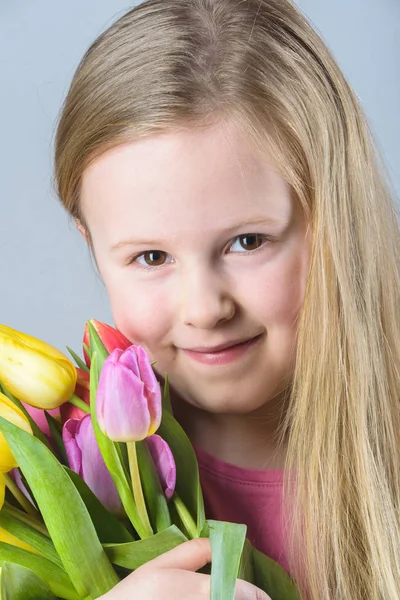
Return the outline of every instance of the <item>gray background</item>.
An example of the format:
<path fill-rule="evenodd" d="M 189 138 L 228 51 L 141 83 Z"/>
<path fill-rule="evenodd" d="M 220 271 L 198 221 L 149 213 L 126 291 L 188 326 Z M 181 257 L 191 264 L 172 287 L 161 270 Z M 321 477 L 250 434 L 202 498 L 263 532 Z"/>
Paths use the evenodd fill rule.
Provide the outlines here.
<path fill-rule="evenodd" d="M 68 345 L 79 351 L 85 319 L 92 317 L 112 323 L 105 290 L 96 272 L 84 242 L 57 201 L 52 190 L 52 149 L 56 118 L 75 68 L 87 47 L 98 34 L 135 3 L 111 0 L 0 0 L 0 173 L 1 177 L 0 236 L 0 322 L 39 337 L 61 349 Z M 400 0 L 298 0 L 298 4 L 321 33 L 359 97 L 370 120 L 398 197 L 400 190 Z"/>

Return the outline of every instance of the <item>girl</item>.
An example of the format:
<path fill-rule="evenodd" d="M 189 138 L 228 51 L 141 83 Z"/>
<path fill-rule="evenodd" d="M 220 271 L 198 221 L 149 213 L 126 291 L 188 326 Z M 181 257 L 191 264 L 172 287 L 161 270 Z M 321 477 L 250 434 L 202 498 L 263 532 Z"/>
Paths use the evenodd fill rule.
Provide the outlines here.
<path fill-rule="evenodd" d="M 354 95 L 327 48 L 290 0 L 148 0 L 126 14 L 93 43 L 76 72 L 61 116 L 56 139 L 56 177 L 60 198 L 89 244 L 109 294 L 115 324 L 131 341 L 145 346 L 161 377 L 167 371 L 173 388 L 173 408 L 198 453 L 208 517 L 247 523 L 251 542 L 284 565 L 297 580 L 304 598 L 315 600 L 397 600 L 400 596 L 400 451 L 400 273 L 400 235 L 393 204 L 374 151 L 366 121 Z M 131 598 L 209 598 L 209 576 L 195 572 L 211 559 L 207 540 L 188 542 L 141 568 L 105 596 L 108 600 Z M 239 582 L 237 598 L 265 598 L 259 590 Z"/>

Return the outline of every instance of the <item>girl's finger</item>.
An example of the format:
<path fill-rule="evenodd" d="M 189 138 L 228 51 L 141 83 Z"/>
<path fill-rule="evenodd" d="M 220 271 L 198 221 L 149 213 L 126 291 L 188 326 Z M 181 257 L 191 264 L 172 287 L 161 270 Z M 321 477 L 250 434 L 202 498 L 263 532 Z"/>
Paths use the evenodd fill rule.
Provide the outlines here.
<path fill-rule="evenodd" d="M 255 586 L 245 581 L 239 579 L 236 584 L 234 600 L 272 600 L 266 593 Z"/>

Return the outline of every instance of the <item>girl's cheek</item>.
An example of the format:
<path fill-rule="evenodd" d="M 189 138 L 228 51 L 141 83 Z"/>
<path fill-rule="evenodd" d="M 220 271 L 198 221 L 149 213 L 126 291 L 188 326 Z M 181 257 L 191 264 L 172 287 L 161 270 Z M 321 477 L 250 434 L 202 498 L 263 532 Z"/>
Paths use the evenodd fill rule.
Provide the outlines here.
<path fill-rule="evenodd" d="M 110 294 L 109 292 L 111 308 L 115 325 L 126 337 L 134 343 L 143 345 L 150 349 L 152 345 L 164 337 L 168 330 L 168 309 L 165 296 L 160 293 L 145 294 L 139 290 L 129 290 L 125 285 L 123 289 L 115 290 Z"/>
<path fill-rule="evenodd" d="M 258 308 L 265 316 L 266 320 L 272 324 L 279 325 L 290 325 L 297 317 L 300 311 L 304 298 L 306 283 L 306 262 L 300 257 L 278 265 L 264 278 L 260 277 L 260 284 L 258 296 L 260 304 Z"/>

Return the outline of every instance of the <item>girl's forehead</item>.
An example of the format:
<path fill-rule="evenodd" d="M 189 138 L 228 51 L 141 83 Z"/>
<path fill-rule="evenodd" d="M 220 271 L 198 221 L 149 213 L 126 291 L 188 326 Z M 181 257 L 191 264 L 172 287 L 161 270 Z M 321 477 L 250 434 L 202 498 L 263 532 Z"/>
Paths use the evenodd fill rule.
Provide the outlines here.
<path fill-rule="evenodd" d="M 261 153 L 239 129 L 210 128 L 205 130 L 195 129 L 153 136 L 119 146 L 102 155 L 88 167 L 83 176 L 81 199 L 83 211 L 88 221 L 115 220 L 134 218 L 140 211 L 140 220 L 143 225 L 165 220 L 173 213 L 178 225 L 180 221 L 188 223 L 206 219 L 211 227 L 214 220 L 222 220 L 221 226 L 229 226 L 233 219 L 259 218 L 269 212 L 271 219 L 286 221 L 291 211 L 291 198 L 290 187 L 281 176 L 267 153 Z"/>

